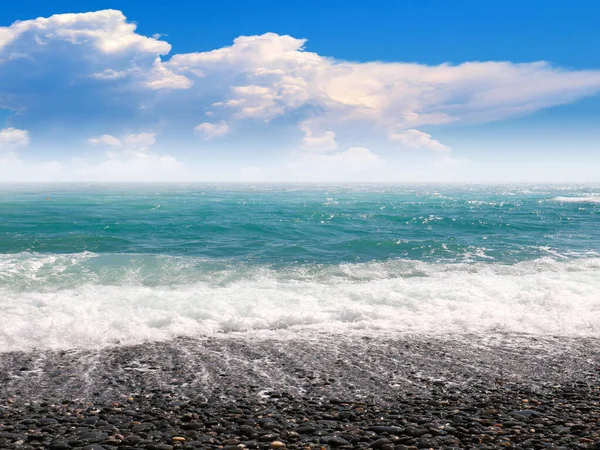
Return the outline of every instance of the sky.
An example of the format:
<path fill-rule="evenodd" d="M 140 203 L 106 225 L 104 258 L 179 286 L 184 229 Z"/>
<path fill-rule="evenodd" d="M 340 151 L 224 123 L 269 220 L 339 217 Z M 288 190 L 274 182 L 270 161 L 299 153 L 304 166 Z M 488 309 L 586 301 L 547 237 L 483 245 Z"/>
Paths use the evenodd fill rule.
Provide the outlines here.
<path fill-rule="evenodd" d="M 182 5 L 148 1 L 97 1 L 9 2 L 0 13 L 0 181 L 212 181 L 269 182 L 281 181 L 434 182 L 600 182 L 600 2 L 588 0 L 554 1 L 397 0 L 376 2 L 327 0 L 297 2 L 228 0 L 217 2 L 186 2 Z"/>

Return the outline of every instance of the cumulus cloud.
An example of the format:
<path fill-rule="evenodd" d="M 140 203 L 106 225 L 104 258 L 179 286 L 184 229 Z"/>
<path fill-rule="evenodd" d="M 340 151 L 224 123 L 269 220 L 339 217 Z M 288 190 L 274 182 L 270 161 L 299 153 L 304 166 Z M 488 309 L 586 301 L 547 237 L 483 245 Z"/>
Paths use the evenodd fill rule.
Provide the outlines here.
<path fill-rule="evenodd" d="M 0 129 L 0 150 L 3 149 L 11 150 L 20 147 L 28 145 L 30 141 L 28 131 L 11 127 L 9 128 Z"/>
<path fill-rule="evenodd" d="M 410 129 L 400 132 L 396 131 L 390 132 L 390 139 L 399 142 L 408 147 L 418 149 L 426 149 L 441 153 L 449 153 L 450 149 L 449 147 L 432 138 L 430 134 L 414 129 Z"/>
<path fill-rule="evenodd" d="M 364 125 L 408 129 L 457 121 L 491 121 L 528 113 L 547 107 L 565 103 L 597 91 L 600 86 L 600 71 L 569 71 L 541 62 L 518 64 L 507 62 L 473 62 L 456 65 L 444 64 L 433 66 L 412 63 L 352 62 L 327 58 L 305 49 L 306 39 L 272 33 L 235 38 L 233 45 L 205 52 L 177 54 L 165 59 L 172 46 L 163 40 L 138 34 L 135 26 L 119 10 L 106 10 L 89 13 L 65 14 L 17 22 L 8 27 L 0 27 L 0 64 L 33 59 L 49 65 L 78 69 L 74 74 L 66 70 L 60 73 L 66 83 L 80 83 L 82 74 L 99 82 L 120 83 L 133 89 L 147 89 L 145 100 L 152 98 L 152 91 L 175 90 L 194 90 L 199 93 L 178 98 L 179 103 L 205 102 L 204 106 L 229 113 L 236 119 L 253 118 L 268 120 L 299 110 L 332 123 L 326 133 L 335 133 L 341 122 L 359 122 Z M 3 86 L 19 85 L 17 77 L 8 78 L 6 69 L 2 77 Z M 15 104 L 9 105 L 19 110 L 18 97 L 12 92 Z M 20 71 L 27 78 L 40 72 Z M 208 93 L 217 95 L 215 102 Z"/>
<path fill-rule="evenodd" d="M 147 148 L 155 144 L 156 140 L 156 134 L 152 132 L 144 132 L 137 134 L 129 134 L 124 137 L 123 142 L 128 145 L 138 148 Z"/>
<path fill-rule="evenodd" d="M 119 138 L 109 134 L 104 134 L 97 137 L 92 137 L 88 139 L 88 143 L 95 145 L 99 145 L 109 147 L 119 147 L 126 146 L 141 149 L 145 149 L 155 144 L 156 140 L 156 134 L 152 132 L 142 132 L 144 133 L 132 134 L 127 134 Z"/>
<path fill-rule="evenodd" d="M 191 87 L 191 82 L 182 75 L 174 74 L 164 67 L 158 58 L 170 52 L 170 44 L 155 37 L 147 37 L 137 33 L 135 24 L 127 20 L 121 11 L 112 10 L 76 14 L 58 14 L 50 17 L 17 22 L 7 27 L 0 27 L 0 108 L 18 113 L 18 125 L 30 129 L 50 129 L 54 130 L 84 128 L 91 122 L 110 126 L 123 125 L 145 127 L 158 121 L 156 109 L 150 104 L 159 93 Z"/>
<path fill-rule="evenodd" d="M 388 126 L 408 128 L 424 125 L 434 125 L 456 121 L 491 121 L 528 113 L 543 108 L 568 102 L 596 91 L 600 88 L 600 71 L 569 71 L 556 68 L 544 62 L 525 64 L 515 64 L 508 62 L 475 62 L 456 65 L 444 64 L 436 66 L 409 63 L 357 62 L 338 61 L 304 50 L 306 40 L 268 33 L 260 36 L 246 36 L 237 38 L 231 46 L 207 52 L 174 55 L 165 65 L 175 72 L 202 78 L 214 73 L 230 84 L 225 99 L 214 104 L 218 107 L 231 109 L 238 117 L 271 119 L 303 107 L 335 122 L 353 120 Z"/>
<path fill-rule="evenodd" d="M 172 174 L 179 176 L 183 170 L 183 165 L 171 155 L 149 150 L 156 142 L 156 133 L 150 132 L 125 134 L 120 137 L 106 134 L 88 139 L 88 143 L 104 148 L 103 159 L 76 158 L 69 162 L 72 179 L 95 181 L 103 179 L 117 181 L 147 181 L 152 180 L 173 181 L 179 179 Z"/>
<path fill-rule="evenodd" d="M 182 175 L 185 171 L 184 166 L 174 156 L 133 149 L 128 149 L 121 152 L 108 151 L 105 158 L 100 161 L 92 161 L 84 159 L 78 159 L 71 162 L 70 166 L 75 174 L 70 176 L 76 179 L 88 181 L 180 181 Z"/>
<path fill-rule="evenodd" d="M 193 83 L 185 75 L 177 74 L 165 67 L 160 58 L 156 58 L 145 83 L 146 86 L 153 90 L 166 89 L 187 89 L 191 87 Z"/>
<path fill-rule="evenodd" d="M 114 136 L 108 134 L 104 134 L 97 137 L 92 137 L 88 139 L 88 143 L 95 145 L 100 145 L 116 147 L 122 146 L 123 142 L 118 138 Z"/>
<path fill-rule="evenodd" d="M 591 95 L 600 89 L 600 70 L 566 70 L 547 63 L 475 62 L 433 65 L 397 62 L 356 62 L 339 60 L 308 51 L 306 39 L 272 33 L 236 37 L 231 45 L 209 51 L 169 55 L 172 46 L 158 35 L 144 36 L 138 33 L 135 25 L 119 11 L 107 10 L 80 14 L 63 14 L 18 22 L 0 29 L 0 108 L 11 112 L 11 123 L 20 128 L 1 130 L 8 134 L 28 129 L 37 136 L 75 136 L 78 140 L 111 150 L 107 157 L 112 164 L 170 161 L 152 133 L 99 135 L 90 138 L 85 124 L 99 124 L 102 130 L 170 130 L 172 143 L 190 148 L 200 135 L 205 141 L 221 137 L 236 129 L 228 143 L 237 141 L 246 145 L 259 135 L 273 137 L 269 144 L 286 154 L 290 164 L 331 166 L 338 165 L 348 174 L 361 165 L 371 168 L 381 165 L 387 148 L 401 147 L 425 150 L 428 157 L 447 158 L 451 149 L 420 129 L 431 129 L 440 124 L 488 122 L 524 115 Z M 198 117 L 205 116 L 211 121 L 198 124 Z M 11 144 L 11 151 L 25 144 Z"/>
<path fill-rule="evenodd" d="M 28 131 L 11 127 L 8 128 L 0 129 L 0 166 L 6 166 L 12 163 L 19 161 L 18 149 L 19 149 L 28 145 L 30 141 Z"/>
<path fill-rule="evenodd" d="M 111 69 L 104 69 L 104 70 L 92 74 L 91 76 L 99 80 L 115 80 L 126 77 L 128 75 L 127 71 L 118 71 Z"/>
<path fill-rule="evenodd" d="M 102 153 L 85 156 L 77 156 L 65 161 L 23 161 L 14 152 L 0 153 L 0 181 L 54 181 L 58 180 L 81 181 L 180 181 L 186 174 L 184 165 L 173 156 L 165 153 L 150 151 L 150 147 L 156 143 L 156 133 L 144 132 L 135 134 L 125 134 L 120 138 L 109 134 L 105 134 L 87 139 L 88 143 L 105 149 Z M 9 128 L 0 131 L 0 151 L 6 146 L 9 150 L 27 144 L 29 139 L 26 131 Z"/>
<path fill-rule="evenodd" d="M 338 168 L 342 168 L 352 170 L 363 170 L 366 168 L 374 168 L 379 167 L 384 163 L 383 159 L 366 148 L 362 147 L 351 147 L 344 151 L 326 155 L 321 155 L 319 159 Z"/>
<path fill-rule="evenodd" d="M 218 137 L 223 136 L 229 133 L 229 128 L 228 124 L 224 122 L 214 123 L 205 122 L 196 126 L 194 129 L 197 133 L 201 134 L 205 140 L 207 140 Z"/>
<path fill-rule="evenodd" d="M 47 18 L 39 18 L 32 20 L 18 21 L 8 27 L 0 27 L 0 50 L 7 51 L 10 56 L 12 50 L 10 46 L 19 40 L 35 38 L 30 43 L 37 46 L 42 46 L 51 41 L 63 41 L 70 44 L 79 45 L 90 43 L 98 51 L 105 54 L 116 54 L 129 51 L 138 53 L 159 54 L 165 55 L 171 51 L 171 45 L 155 38 L 143 36 L 136 33 L 136 25 L 127 21 L 123 13 L 116 10 L 104 10 L 95 12 L 72 14 L 57 14 Z M 18 56 L 15 52 L 12 56 Z"/>
<path fill-rule="evenodd" d="M 311 150 L 319 150 L 328 151 L 337 149 L 338 145 L 336 138 L 336 133 L 332 131 L 327 131 L 316 133 L 313 131 L 308 123 L 305 122 L 300 124 L 300 128 L 304 134 L 302 142 L 305 147 Z"/>
<path fill-rule="evenodd" d="M 106 10 L 79 14 L 59 14 L 46 18 L 22 21 L 0 29 L 0 64 L 42 62 L 46 69 L 64 70 L 56 75 L 67 85 L 82 83 L 85 78 L 98 80 L 98 89 L 109 89 L 114 83 L 134 89 L 146 89 L 145 100 L 153 97 L 153 92 L 167 90 L 194 90 L 198 93 L 177 98 L 180 103 L 199 102 L 230 114 L 237 119 L 252 118 L 271 120 L 297 110 L 330 121 L 332 126 L 340 126 L 340 122 L 359 122 L 388 129 L 392 127 L 408 129 L 457 121 L 491 121 L 528 113 L 547 107 L 565 103 L 596 92 L 600 87 L 600 71 L 571 71 L 558 68 L 544 62 L 517 64 L 509 62 L 471 62 L 457 65 L 443 64 L 435 66 L 396 62 L 349 62 L 321 56 L 305 49 L 306 39 L 272 33 L 235 38 L 232 45 L 206 52 L 176 54 L 167 59 L 172 46 L 163 40 L 138 34 L 135 26 L 119 10 Z M 6 66 L 1 78 L 4 97 L 15 99 L 9 106 L 20 109 L 18 92 L 21 78 L 53 76 L 51 71 L 21 71 L 19 77 L 11 76 Z M 332 127 L 325 132 L 337 132 Z"/>

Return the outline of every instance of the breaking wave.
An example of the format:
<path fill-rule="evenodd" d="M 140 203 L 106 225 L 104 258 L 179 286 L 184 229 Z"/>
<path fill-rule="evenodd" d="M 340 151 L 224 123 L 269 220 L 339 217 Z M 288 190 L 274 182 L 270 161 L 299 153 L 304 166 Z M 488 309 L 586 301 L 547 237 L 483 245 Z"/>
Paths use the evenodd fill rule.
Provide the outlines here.
<path fill-rule="evenodd" d="M 250 265 L 242 263 L 162 255 L 100 254 L 86 252 L 66 255 L 21 253 L 0 256 L 0 314 L 3 324 L 0 328 L 0 351 L 42 349 L 86 348 L 164 340 L 180 336 L 199 336 L 244 333 L 250 338 L 261 333 L 327 332 L 340 333 L 368 332 L 421 334 L 495 332 L 580 336 L 597 335 L 600 328 L 600 257 L 565 259 L 549 257 L 509 264 L 493 262 L 444 263 L 398 260 L 345 264 Z"/>
<path fill-rule="evenodd" d="M 583 203 L 600 204 L 600 195 L 587 195 L 589 196 L 569 197 L 559 196 L 552 199 L 554 201 L 562 203 Z"/>

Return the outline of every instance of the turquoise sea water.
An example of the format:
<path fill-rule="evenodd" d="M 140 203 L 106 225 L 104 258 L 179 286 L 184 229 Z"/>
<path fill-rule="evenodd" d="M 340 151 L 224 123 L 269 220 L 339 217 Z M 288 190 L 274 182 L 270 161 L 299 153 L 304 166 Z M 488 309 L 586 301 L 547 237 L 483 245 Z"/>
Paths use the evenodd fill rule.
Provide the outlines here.
<path fill-rule="evenodd" d="M 0 332 L 0 350 L 24 347 L 90 345 L 233 331 L 309 329 L 339 330 L 358 329 L 422 332 L 504 330 L 522 332 L 595 334 L 593 319 L 600 307 L 600 186 L 414 186 L 366 185 L 334 186 L 298 185 L 0 185 L 0 315 L 12 324 Z"/>
<path fill-rule="evenodd" d="M 235 260 L 258 264 L 289 264 L 308 263 L 331 264 L 399 258 L 436 262 L 442 261 L 487 260 L 508 263 L 537 258 L 551 254 L 573 257 L 600 252 L 600 194 L 589 188 L 446 186 L 401 187 L 383 186 L 330 187 L 259 186 L 88 186 L 67 185 L 12 188 L 6 186 L 0 189 L 0 254 L 24 252 L 65 254 L 81 252 L 191 256 L 217 260 Z"/>

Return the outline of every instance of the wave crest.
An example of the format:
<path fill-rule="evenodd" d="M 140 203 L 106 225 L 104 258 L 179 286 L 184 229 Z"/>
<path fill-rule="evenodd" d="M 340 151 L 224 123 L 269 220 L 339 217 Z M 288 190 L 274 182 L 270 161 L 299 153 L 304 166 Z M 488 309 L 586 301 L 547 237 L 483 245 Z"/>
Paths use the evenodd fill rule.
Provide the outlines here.
<path fill-rule="evenodd" d="M 552 200 L 556 202 L 565 203 L 583 203 L 600 204 L 600 195 L 587 195 L 589 196 L 569 197 L 562 196 L 554 197 Z"/>
<path fill-rule="evenodd" d="M 393 260 L 367 263 L 331 265 L 303 265 L 288 267 L 239 265 L 233 263 L 164 256 L 132 255 L 101 255 L 84 253 L 73 255 L 1 255 L 0 260 L 0 315 L 4 318 L 0 331 L 0 351 L 48 348 L 98 347 L 111 344 L 163 340 L 179 336 L 193 336 L 237 332 L 256 334 L 270 329 L 278 332 L 321 331 L 351 333 L 357 330 L 376 330 L 387 333 L 421 333 L 428 334 L 497 331 L 560 335 L 597 335 L 600 319 L 600 257 L 563 260 L 545 258 L 510 265 L 494 263 L 448 264 Z"/>

